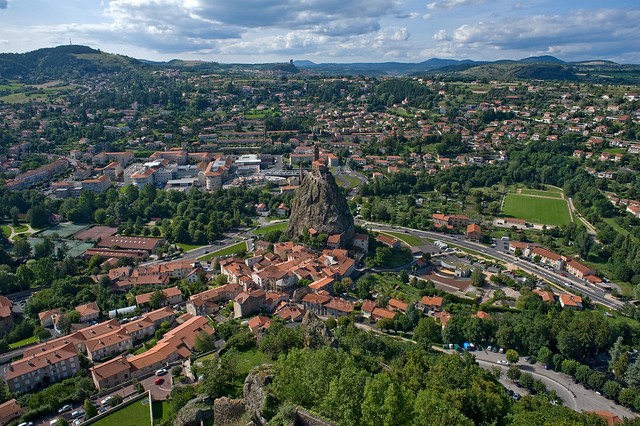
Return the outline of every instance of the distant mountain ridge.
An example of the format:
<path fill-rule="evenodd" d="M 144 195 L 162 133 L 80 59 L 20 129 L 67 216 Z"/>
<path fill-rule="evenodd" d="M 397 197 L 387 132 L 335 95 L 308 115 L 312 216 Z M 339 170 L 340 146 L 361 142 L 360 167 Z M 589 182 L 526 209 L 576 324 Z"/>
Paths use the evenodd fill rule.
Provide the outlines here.
<path fill-rule="evenodd" d="M 433 58 L 418 63 L 388 62 L 334 63 L 317 63 L 307 60 L 300 60 L 282 63 L 244 64 L 228 64 L 210 61 L 175 59 L 167 62 L 140 60 L 117 54 L 106 53 L 86 46 L 74 45 L 65 45 L 56 47 L 40 49 L 22 54 L 10 53 L 0 53 L 0 78 L 21 78 L 25 81 L 36 82 L 57 79 L 72 79 L 88 75 L 149 69 L 168 68 L 186 69 L 201 72 L 240 74 L 248 72 L 272 72 L 284 74 L 311 73 L 330 75 L 343 75 L 431 77 L 436 75 L 460 79 L 486 79 L 490 80 L 521 79 L 602 81 L 626 83 L 640 83 L 640 65 L 622 65 L 606 60 L 591 60 L 576 62 L 566 62 L 550 55 L 529 57 L 516 60 L 482 61 Z"/>

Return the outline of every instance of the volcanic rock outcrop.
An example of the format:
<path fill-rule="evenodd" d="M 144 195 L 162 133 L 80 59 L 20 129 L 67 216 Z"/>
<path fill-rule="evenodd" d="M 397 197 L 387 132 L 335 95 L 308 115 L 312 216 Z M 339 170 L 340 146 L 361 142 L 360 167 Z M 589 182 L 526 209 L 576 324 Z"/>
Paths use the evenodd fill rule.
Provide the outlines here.
<path fill-rule="evenodd" d="M 302 235 L 311 227 L 320 234 L 335 235 L 341 235 L 340 244 L 345 247 L 350 244 L 355 233 L 354 226 L 354 221 L 345 198 L 337 185 L 333 176 L 322 161 L 313 161 L 312 172 L 306 174 L 292 201 L 290 221 L 286 232 L 289 237 L 294 238 Z"/>

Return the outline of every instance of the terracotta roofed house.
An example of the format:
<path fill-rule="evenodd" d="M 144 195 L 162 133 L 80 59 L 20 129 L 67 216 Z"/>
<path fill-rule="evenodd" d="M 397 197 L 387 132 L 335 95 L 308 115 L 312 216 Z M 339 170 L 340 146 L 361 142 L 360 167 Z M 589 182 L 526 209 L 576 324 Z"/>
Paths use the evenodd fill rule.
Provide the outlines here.
<path fill-rule="evenodd" d="M 93 321 L 98 319 L 100 314 L 100 310 L 96 302 L 91 302 L 91 303 L 80 305 L 74 309 L 80 313 L 80 322 L 88 322 Z"/>
<path fill-rule="evenodd" d="M 440 312 L 442 309 L 443 297 L 433 297 L 423 296 L 419 303 L 418 302 L 418 307 L 423 310 L 424 313 L 436 312 Z"/>
<path fill-rule="evenodd" d="M 34 389 L 47 383 L 55 383 L 80 371 L 78 353 L 74 345 L 70 343 L 69 344 L 42 352 L 37 355 L 33 355 L 11 363 L 7 368 L 5 380 L 11 392 L 23 393 Z"/>
<path fill-rule="evenodd" d="M 15 398 L 0 404 L 0 426 L 3 426 L 8 424 L 12 421 L 22 416 L 27 410 L 20 407 Z"/>
<path fill-rule="evenodd" d="M 130 365 L 125 356 L 123 355 L 90 368 L 90 372 L 93 382 L 97 389 L 103 389 L 112 388 L 130 380 Z"/>
<path fill-rule="evenodd" d="M 383 234 L 381 234 L 376 237 L 376 240 L 387 246 L 387 247 L 396 249 L 401 247 L 401 242 L 397 239 L 388 236 Z"/>
<path fill-rule="evenodd" d="M 560 294 L 559 297 L 560 303 L 563 308 L 566 307 L 570 309 L 578 310 L 582 310 L 582 298 L 579 296 L 571 294 Z"/>

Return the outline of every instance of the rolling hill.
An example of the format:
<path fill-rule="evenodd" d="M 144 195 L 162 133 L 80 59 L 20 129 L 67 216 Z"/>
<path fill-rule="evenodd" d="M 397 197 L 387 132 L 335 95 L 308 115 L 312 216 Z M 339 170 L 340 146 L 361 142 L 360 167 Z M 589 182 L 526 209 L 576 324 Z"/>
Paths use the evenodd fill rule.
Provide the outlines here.
<path fill-rule="evenodd" d="M 21 54 L 11 53 L 0 53 L 0 77 L 12 79 L 21 77 L 24 81 L 37 82 L 61 78 L 67 79 L 94 74 L 119 72 L 145 66 L 141 61 L 125 56 L 107 53 L 86 46 L 74 45 L 65 45 L 52 48 L 45 48 Z"/>

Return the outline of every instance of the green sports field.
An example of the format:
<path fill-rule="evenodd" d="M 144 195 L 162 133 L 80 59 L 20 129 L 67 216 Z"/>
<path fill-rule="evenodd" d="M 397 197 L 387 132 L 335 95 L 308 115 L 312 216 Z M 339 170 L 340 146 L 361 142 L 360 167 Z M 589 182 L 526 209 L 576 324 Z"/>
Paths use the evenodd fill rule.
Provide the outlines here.
<path fill-rule="evenodd" d="M 507 194 L 503 204 L 502 214 L 507 217 L 523 219 L 531 223 L 535 223 L 560 226 L 571 223 L 568 205 L 566 201 L 562 199 L 541 198 L 515 194 Z"/>
<path fill-rule="evenodd" d="M 546 197 L 558 198 L 562 198 L 562 193 L 560 192 L 548 191 L 529 189 L 522 189 L 520 194 L 532 195 L 536 195 Z"/>

